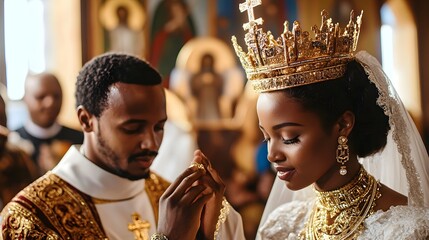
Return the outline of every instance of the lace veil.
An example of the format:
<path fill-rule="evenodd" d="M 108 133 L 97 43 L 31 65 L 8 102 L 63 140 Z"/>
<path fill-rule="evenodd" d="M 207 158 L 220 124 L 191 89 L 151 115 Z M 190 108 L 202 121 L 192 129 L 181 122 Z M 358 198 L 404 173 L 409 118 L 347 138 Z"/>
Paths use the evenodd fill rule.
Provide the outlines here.
<path fill-rule="evenodd" d="M 408 196 L 408 206 L 429 207 L 429 160 L 427 152 L 420 135 L 415 125 L 387 76 L 383 71 L 381 65 L 373 56 L 366 52 L 362 51 L 356 54 L 355 58 L 364 68 L 370 79 L 376 86 L 379 92 L 378 105 L 383 108 L 385 113 L 389 118 L 390 129 L 386 146 L 383 150 L 373 155 L 359 159 L 367 171 L 387 186 L 407 196 Z M 304 200 L 315 197 L 313 191 L 310 187 L 294 192 L 286 188 L 285 183 L 276 177 L 276 179 L 268 200 L 260 223 L 260 227 L 264 224 L 270 213 L 276 208 L 286 202 L 297 200 Z M 256 239 L 261 239 L 258 235 Z"/>

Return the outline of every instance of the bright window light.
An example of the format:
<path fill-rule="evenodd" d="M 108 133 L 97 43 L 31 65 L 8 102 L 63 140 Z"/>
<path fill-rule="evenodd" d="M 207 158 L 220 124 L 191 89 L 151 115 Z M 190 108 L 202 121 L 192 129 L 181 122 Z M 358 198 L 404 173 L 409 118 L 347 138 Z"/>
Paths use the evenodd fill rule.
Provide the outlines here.
<path fill-rule="evenodd" d="M 5 0 L 4 4 L 5 20 L 5 46 L 6 72 L 8 91 L 8 95 L 11 100 L 18 100 L 22 98 L 24 94 L 24 82 L 28 73 L 39 73 L 45 70 L 46 65 L 45 60 L 45 38 L 43 0 Z"/>
<path fill-rule="evenodd" d="M 394 36 L 394 29 L 395 19 L 393 14 L 390 8 L 385 4 L 381 9 L 381 16 L 382 24 L 380 32 L 381 36 L 382 63 L 382 66 L 384 71 L 390 79 L 393 85 L 396 87 L 398 86 L 397 81 L 398 81 L 397 76 L 394 65 L 394 44 L 393 40 Z"/>
<path fill-rule="evenodd" d="M 394 85 L 395 85 L 395 76 L 394 63 L 393 59 L 394 59 L 393 37 L 393 28 L 389 25 L 382 25 L 381 30 L 381 37 L 382 59 L 382 63 L 383 69 L 388 76 L 391 80 Z"/>

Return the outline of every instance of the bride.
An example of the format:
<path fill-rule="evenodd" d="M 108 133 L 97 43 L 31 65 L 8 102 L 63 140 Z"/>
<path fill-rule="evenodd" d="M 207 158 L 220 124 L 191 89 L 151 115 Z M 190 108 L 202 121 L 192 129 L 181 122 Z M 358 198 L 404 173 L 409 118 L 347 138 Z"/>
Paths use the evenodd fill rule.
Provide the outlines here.
<path fill-rule="evenodd" d="M 311 39 L 308 32 L 302 31 L 299 22 L 294 22 L 292 32 L 285 21 L 285 32 L 276 40 L 269 32 L 265 33 L 257 27 L 261 24 L 250 17 L 245 40 L 248 50 L 246 54 L 233 36 L 233 44 L 247 75 L 249 81 L 260 94 L 257 105 L 260 128 L 268 145 L 268 159 L 277 170 L 277 179 L 268 201 L 258 234 L 257 239 L 427 239 L 429 235 L 429 159 L 419 134 L 407 112 L 377 60 L 366 52 L 354 53 L 359 36 L 362 14 L 355 19 L 352 11 L 349 24 L 343 29 L 333 23 L 324 10 L 320 29 L 314 27 L 315 39 Z"/>
<path fill-rule="evenodd" d="M 371 71 L 367 61 L 377 61 L 368 54 L 363 52 L 357 54 L 356 59 L 348 63 L 345 75 L 338 79 L 291 89 L 261 94 L 258 101 L 258 113 L 261 128 L 270 146 L 268 158 L 278 170 L 278 176 L 290 190 L 300 190 L 311 184 L 315 195 L 308 194 L 300 200 L 290 201 L 274 210 L 259 230 L 259 236 L 264 239 L 426 239 L 429 235 L 429 213 L 427 195 L 422 195 L 422 187 L 427 188 L 427 178 L 418 179 L 416 173 L 428 171 L 426 166 L 416 168 L 417 164 L 411 161 L 418 157 L 421 165 L 428 161 L 424 146 L 420 150 L 421 156 L 409 157 L 411 141 L 419 140 L 417 131 L 410 137 L 407 124 L 412 127 L 410 119 L 406 123 L 400 115 L 406 113 L 391 96 L 380 92 L 385 87 L 369 80 L 379 73 Z M 400 151 L 399 157 L 406 166 L 405 176 L 401 178 L 401 169 L 395 169 L 393 160 Z M 283 194 L 277 185 L 272 191 L 272 195 Z M 409 182 L 408 190 L 400 184 L 400 180 Z M 289 123 L 282 128 L 275 128 L 282 123 Z M 269 200 L 268 207 L 273 203 Z M 375 176 L 381 180 L 377 181 Z"/>

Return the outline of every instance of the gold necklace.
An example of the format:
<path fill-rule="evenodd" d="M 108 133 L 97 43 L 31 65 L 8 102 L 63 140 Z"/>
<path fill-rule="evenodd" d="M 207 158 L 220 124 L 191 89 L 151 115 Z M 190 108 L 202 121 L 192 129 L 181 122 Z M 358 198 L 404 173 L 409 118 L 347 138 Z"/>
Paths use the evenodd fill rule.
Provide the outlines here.
<path fill-rule="evenodd" d="M 372 176 L 367 173 L 362 166 L 359 173 L 350 183 L 337 190 L 323 192 L 315 190 L 318 198 L 306 226 L 300 235 L 302 239 L 355 239 L 360 235 L 364 228 L 363 223 L 367 217 L 374 213 L 375 201 L 382 196 L 379 191 L 380 187 L 380 183 Z"/>

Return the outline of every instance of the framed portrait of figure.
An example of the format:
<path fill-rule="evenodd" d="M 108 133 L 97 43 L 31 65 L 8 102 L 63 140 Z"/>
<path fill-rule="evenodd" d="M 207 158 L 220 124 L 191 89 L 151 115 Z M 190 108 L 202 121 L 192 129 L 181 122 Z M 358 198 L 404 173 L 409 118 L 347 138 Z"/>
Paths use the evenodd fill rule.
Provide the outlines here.
<path fill-rule="evenodd" d="M 89 1 L 81 0 L 82 50 L 83 48 L 82 62 L 86 62 L 93 57 L 105 52 L 112 51 L 129 53 L 147 59 L 162 75 L 167 88 L 170 74 L 175 64 L 178 53 L 186 42 L 197 36 L 207 34 L 208 30 L 208 2 L 197 0 L 95 0 Z"/>
<path fill-rule="evenodd" d="M 208 1 L 194 0 L 153 0 L 148 2 L 148 16 L 150 20 L 150 25 L 148 33 L 148 43 L 149 49 L 146 56 L 150 63 L 159 71 L 163 78 L 164 87 L 169 87 L 171 71 L 175 68 L 176 59 L 181 49 L 187 42 L 196 37 L 207 34 L 208 24 Z"/>
<path fill-rule="evenodd" d="M 144 58 L 147 47 L 147 38 L 146 34 L 147 22 L 146 0 L 99 0 L 89 1 L 81 0 L 82 51 L 82 61 L 85 62 L 95 56 L 105 52 L 112 51 L 130 53 Z"/>
<path fill-rule="evenodd" d="M 145 55 L 145 46 L 146 48 L 144 33 L 144 29 L 146 26 L 146 13 L 143 1 L 137 0 L 107 0 L 101 5 L 99 13 L 99 19 L 102 26 L 103 27 L 105 47 L 105 51 L 110 51 L 123 52 L 139 56 L 141 57 Z"/>
<path fill-rule="evenodd" d="M 169 77 L 175 65 L 176 59 L 179 52 L 185 43 L 196 36 L 195 20 L 191 14 L 190 9 L 187 2 L 183 0 L 163 0 L 155 7 L 149 36 L 150 40 L 150 48 L 151 50 L 148 56 L 148 59 L 154 67 L 156 67 L 162 76 L 166 87 L 168 87 Z"/>

